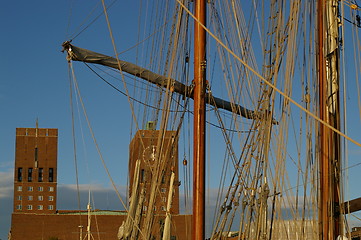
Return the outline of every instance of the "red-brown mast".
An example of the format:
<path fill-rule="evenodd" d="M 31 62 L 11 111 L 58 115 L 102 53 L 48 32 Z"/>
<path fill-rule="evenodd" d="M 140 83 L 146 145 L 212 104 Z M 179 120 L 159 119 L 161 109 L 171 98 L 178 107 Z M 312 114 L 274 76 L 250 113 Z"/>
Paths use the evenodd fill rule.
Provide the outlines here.
<path fill-rule="evenodd" d="M 330 206 L 330 178 L 329 174 L 330 170 L 329 161 L 328 140 L 329 130 L 324 124 L 320 124 L 320 135 L 319 139 L 320 155 L 320 186 L 319 219 L 319 232 L 320 240 L 335 239 L 333 236 L 330 236 L 331 222 L 332 217 L 328 215 L 332 213 L 328 210 L 330 210 L 328 206 Z M 319 89 L 319 104 L 320 118 L 328 123 L 326 105 L 326 87 L 327 85 L 325 69 L 326 64 L 324 56 L 324 40 L 325 36 L 324 27 L 324 10 L 325 8 L 323 0 L 319 0 L 318 3 L 317 13 L 318 27 L 318 67 Z"/>
<path fill-rule="evenodd" d="M 205 161 L 205 110 L 206 72 L 206 33 L 202 26 L 195 20 L 194 33 L 194 146 L 193 159 L 194 159 L 193 168 L 193 240 L 205 240 Z M 195 0 L 195 18 L 205 26 L 206 24 L 206 0 Z"/>
<path fill-rule="evenodd" d="M 329 193 L 329 179 L 328 175 L 329 169 L 328 159 L 327 140 L 327 128 L 324 124 L 320 124 L 319 148 L 320 148 L 319 154 L 320 175 L 320 188 L 319 211 L 319 235 L 320 240 L 324 239 L 328 239 L 328 234 L 330 226 L 330 219 L 328 215 Z M 319 111 L 320 119 L 327 121 L 326 116 L 326 83 L 324 51 L 323 44 L 324 46 L 324 30 L 323 26 L 324 22 L 324 0 L 318 0 L 317 15 L 318 29 L 317 33 L 318 43 L 318 51 L 317 55 L 318 69 L 319 93 Z"/>
<path fill-rule="evenodd" d="M 337 39 L 330 39 L 335 37 L 332 33 L 334 30 L 337 34 L 337 29 L 332 29 L 337 27 L 337 23 L 333 22 L 336 17 L 335 5 L 329 1 L 319 0 L 317 7 L 317 13 L 318 30 L 317 34 L 318 42 L 318 52 L 317 56 L 319 85 L 319 113 L 321 119 L 337 129 L 340 129 L 339 118 L 339 94 L 338 87 L 332 86 L 334 84 L 339 85 L 337 60 L 338 56 L 337 43 Z M 340 145 L 339 136 L 323 124 L 320 124 L 319 148 L 320 182 L 319 215 L 319 239 L 324 240 L 335 239 L 342 234 L 342 226 L 340 218 Z M 331 41 L 336 46 L 332 46 Z"/>

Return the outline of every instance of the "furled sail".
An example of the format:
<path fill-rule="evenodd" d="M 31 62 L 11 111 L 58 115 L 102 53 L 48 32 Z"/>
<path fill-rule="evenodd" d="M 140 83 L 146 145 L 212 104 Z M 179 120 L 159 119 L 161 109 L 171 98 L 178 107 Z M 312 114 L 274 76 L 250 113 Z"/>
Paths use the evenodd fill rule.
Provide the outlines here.
<path fill-rule="evenodd" d="M 127 239 L 131 234 L 133 227 L 137 209 L 139 198 L 139 193 L 138 189 L 139 183 L 139 178 L 140 162 L 138 159 L 136 162 L 134 179 L 133 186 L 133 191 L 131 195 L 130 201 L 130 205 L 126 221 L 122 223 L 123 224 L 119 227 L 118 234 L 118 239 Z"/>
<path fill-rule="evenodd" d="M 163 240 L 169 240 L 171 235 L 171 218 L 170 211 L 172 202 L 173 188 L 174 181 L 175 177 L 175 173 L 173 171 L 171 175 L 170 185 L 167 202 L 166 216 L 164 229 L 163 236 Z"/>

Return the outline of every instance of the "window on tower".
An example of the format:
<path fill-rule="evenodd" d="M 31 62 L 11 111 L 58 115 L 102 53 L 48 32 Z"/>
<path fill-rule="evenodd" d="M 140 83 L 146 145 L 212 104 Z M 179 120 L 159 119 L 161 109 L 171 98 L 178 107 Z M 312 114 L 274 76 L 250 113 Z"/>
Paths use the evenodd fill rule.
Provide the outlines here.
<path fill-rule="evenodd" d="M 38 149 L 36 146 L 34 153 L 35 167 L 36 168 L 38 168 Z"/>
<path fill-rule="evenodd" d="M 18 182 L 21 182 L 22 180 L 22 169 L 20 166 L 18 169 L 18 176 L 17 174 L 18 178 Z"/>
<path fill-rule="evenodd" d="M 28 182 L 32 182 L 32 176 L 33 168 L 28 168 Z"/>
<path fill-rule="evenodd" d="M 165 182 L 165 172 L 166 171 L 162 170 L 162 174 L 161 183 L 164 184 Z"/>
<path fill-rule="evenodd" d="M 43 182 L 43 168 L 39 168 L 38 173 L 38 182 Z"/>
<path fill-rule="evenodd" d="M 53 182 L 53 178 L 54 172 L 53 168 L 49 168 L 49 182 Z"/>
<path fill-rule="evenodd" d="M 140 181 L 142 184 L 145 180 L 145 170 L 143 169 L 142 168 L 141 173 Z"/>
<path fill-rule="evenodd" d="M 38 148 L 35 148 L 34 156 L 34 160 L 37 161 L 38 161 Z"/>

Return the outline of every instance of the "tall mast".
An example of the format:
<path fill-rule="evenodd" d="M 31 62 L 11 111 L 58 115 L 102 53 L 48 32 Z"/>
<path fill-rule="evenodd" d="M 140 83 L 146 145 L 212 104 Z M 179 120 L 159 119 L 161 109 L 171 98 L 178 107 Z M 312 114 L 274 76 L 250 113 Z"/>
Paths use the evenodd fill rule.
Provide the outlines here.
<path fill-rule="evenodd" d="M 340 130 L 339 115 L 339 98 L 338 55 L 338 18 L 337 20 L 338 5 L 337 0 L 319 0 L 317 10 L 318 34 L 318 55 L 317 59 L 318 65 L 320 118 L 335 128 Z M 320 126 L 320 135 L 319 140 L 320 152 L 320 184 L 319 219 L 319 239 L 325 240 L 328 239 L 336 239 L 337 236 L 342 235 L 342 230 L 340 217 L 340 143 L 339 136 L 322 123 Z"/>
<path fill-rule="evenodd" d="M 194 134 L 194 144 L 193 157 L 194 161 L 193 166 L 193 228 L 192 230 L 193 240 L 205 240 L 205 108 L 206 74 L 206 33 L 202 26 L 195 20 L 194 33 Z M 206 0 L 195 0 L 195 17 L 201 24 L 206 25 Z"/>
<path fill-rule="evenodd" d="M 329 171 L 327 151 L 327 142 L 326 133 L 327 129 L 322 123 L 320 126 L 320 135 L 319 139 L 320 155 L 319 163 L 320 171 L 320 188 L 319 211 L 319 232 L 320 240 L 326 239 L 324 234 L 328 233 L 329 225 L 328 210 L 327 208 L 329 196 L 329 192 L 327 186 L 329 185 L 328 180 L 327 174 Z M 317 58 L 318 64 L 319 100 L 319 111 L 320 119 L 326 121 L 325 100 L 325 60 L 323 56 L 323 43 L 324 37 L 323 18 L 324 14 L 323 13 L 324 7 L 323 0 L 319 0 L 317 8 L 317 15 L 318 29 L 317 33 L 318 43 L 318 51 Z"/>

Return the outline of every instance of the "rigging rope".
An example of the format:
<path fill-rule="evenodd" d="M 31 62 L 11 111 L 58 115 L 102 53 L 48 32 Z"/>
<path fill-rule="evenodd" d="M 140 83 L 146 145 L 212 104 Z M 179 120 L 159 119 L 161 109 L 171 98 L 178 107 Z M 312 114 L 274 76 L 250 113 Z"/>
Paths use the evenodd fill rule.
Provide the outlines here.
<path fill-rule="evenodd" d="M 107 84 L 115 90 L 123 95 L 136 102 L 147 107 L 158 110 L 164 110 L 164 109 L 154 106 L 145 103 L 133 97 L 129 96 L 124 92 L 111 83 L 99 74 L 86 63 L 84 62 L 85 65 L 95 74 Z M 209 121 L 206 121 L 206 123 L 220 129 L 223 129 L 230 132 L 245 133 L 247 133 L 254 130 L 243 130 L 245 131 L 235 129 L 225 128 L 224 128 L 213 123 Z M 178 101 L 173 98 L 173 99 L 177 104 L 177 106 L 181 106 L 183 109 L 187 108 L 184 106 Z M 176 113 L 182 113 L 184 110 L 168 110 L 168 111 Z M 164 91 L 164 89 L 159 87 L 156 89 L 163 91 Z M 215 108 L 210 108 L 212 109 L 207 111 L 214 111 L 217 109 Z M 191 114 L 193 114 L 193 112 L 189 110 L 185 110 Z M 130 85 L 129 83 L 126 85 Z"/>
<path fill-rule="evenodd" d="M 94 23 L 105 13 L 103 12 L 99 14 L 98 14 L 91 22 L 77 33 L 76 34 L 74 33 L 70 38 L 69 42 L 73 41 L 76 38 L 92 25 Z M 82 22 L 78 28 L 78 29 L 82 27 L 85 23 L 95 11 L 98 7 L 99 3 L 99 1 L 96 6 L 93 9 L 86 19 L 84 19 L 83 24 Z M 109 9 L 119 0 L 113 0 L 113 2 L 112 2 L 108 5 L 107 9 Z M 70 20 L 69 21 L 70 23 Z"/>
<path fill-rule="evenodd" d="M 110 174 L 108 169 L 101 152 L 98 144 L 97 143 L 94 132 L 93 131 L 87 114 L 84 103 L 82 99 L 75 75 L 73 75 L 73 79 L 75 86 L 75 91 L 76 91 L 80 101 L 87 124 L 91 134 L 93 140 L 100 158 L 104 168 L 108 176 L 109 180 L 110 180 L 115 191 L 125 210 L 127 211 L 127 209 L 126 205 L 123 200 Z M 72 70 L 73 74 L 75 73 Z"/>
<path fill-rule="evenodd" d="M 81 226 L 81 216 L 80 212 L 81 208 L 80 203 L 80 194 L 79 185 L 78 168 L 77 157 L 76 152 L 77 154 L 76 146 L 75 127 L 74 117 L 73 98 L 72 91 L 73 93 L 72 84 L 72 77 L 70 77 L 74 75 L 74 72 L 72 71 L 71 62 L 69 62 L 68 65 L 69 86 L 70 94 L 69 93 L 70 100 L 71 115 L 72 125 L 72 135 L 73 145 L 74 161 L 76 178 L 77 198 L 78 207 L 79 211 L 79 223 Z"/>
<path fill-rule="evenodd" d="M 239 57 L 222 42 L 206 27 L 197 19 L 195 17 L 185 5 L 178 0 L 176 0 L 187 12 L 201 27 L 205 29 L 206 32 L 212 36 L 214 40 L 215 40 L 228 52 L 236 59 L 240 62 L 256 75 L 263 82 L 269 86 L 274 90 L 281 95 L 287 100 L 294 104 L 297 107 L 312 117 L 320 123 L 322 124 L 334 132 L 348 140 L 358 146 L 361 147 L 361 143 L 346 135 L 323 120 L 321 119 L 313 113 L 308 110 L 294 100 L 262 76 L 256 71 L 252 68 L 243 60 Z"/>

